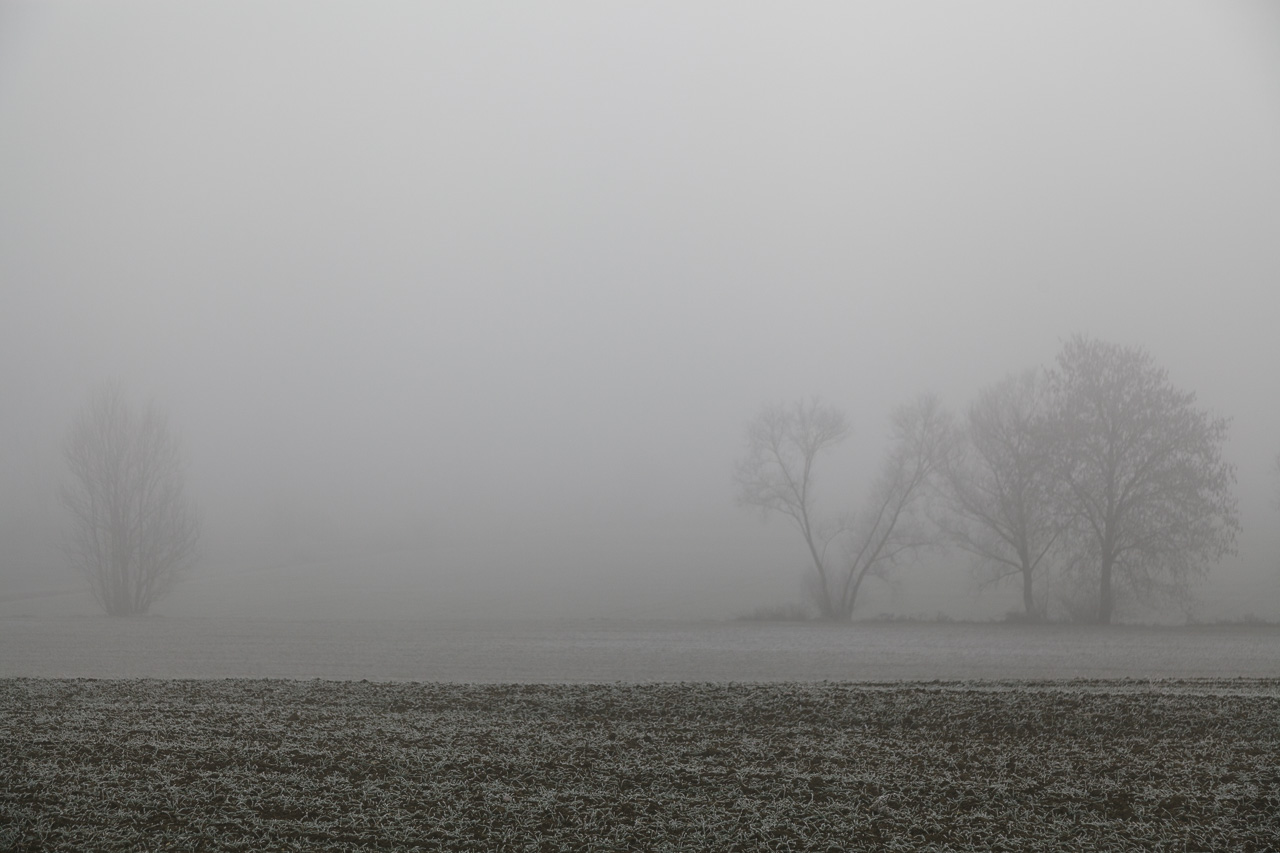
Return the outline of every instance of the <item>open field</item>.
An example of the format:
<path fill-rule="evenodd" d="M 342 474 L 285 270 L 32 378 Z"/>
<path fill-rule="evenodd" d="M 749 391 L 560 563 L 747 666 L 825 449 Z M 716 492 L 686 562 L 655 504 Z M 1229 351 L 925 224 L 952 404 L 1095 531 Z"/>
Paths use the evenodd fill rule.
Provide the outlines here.
<path fill-rule="evenodd" d="M 1280 626 L 1160 628 L 974 623 L 857 623 L 845 625 L 713 622 L 428 620 L 276 621 L 261 619 L 142 618 L 14 618 L 0 618 L 0 676 L 122 678 L 306 678 L 508 683 L 682 682 L 697 681 L 857 681 L 998 679 L 1280 677 Z"/>
<path fill-rule="evenodd" d="M 0 849 L 20 851 L 95 850 L 920 850 L 1274 850 L 1280 837 L 1280 680 L 854 685 L 427 685 L 410 683 L 0 679 Z"/>

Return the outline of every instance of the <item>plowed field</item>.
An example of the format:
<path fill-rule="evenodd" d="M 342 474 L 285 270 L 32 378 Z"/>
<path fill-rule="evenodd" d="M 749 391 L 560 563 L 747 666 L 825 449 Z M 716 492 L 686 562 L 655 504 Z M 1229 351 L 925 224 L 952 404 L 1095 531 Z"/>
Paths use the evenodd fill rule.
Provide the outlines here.
<path fill-rule="evenodd" d="M 1280 682 L 1273 680 L 895 684 L 750 684 L 482 685 L 254 680 L 199 681 L 19 679 L 0 680 L 0 849 L 20 851 L 141 850 L 1054 850 L 1150 849 L 1263 851 L 1280 846 Z"/>

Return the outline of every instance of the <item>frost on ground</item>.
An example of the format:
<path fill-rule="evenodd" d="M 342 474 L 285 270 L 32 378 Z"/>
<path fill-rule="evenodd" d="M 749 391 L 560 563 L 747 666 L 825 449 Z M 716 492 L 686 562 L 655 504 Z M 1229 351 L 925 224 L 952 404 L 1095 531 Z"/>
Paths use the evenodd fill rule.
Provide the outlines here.
<path fill-rule="evenodd" d="M 0 680 L 0 850 L 391 850 L 1081 850 L 1143 847 L 1184 850 L 1272 850 L 1280 839 L 1280 681 L 840 685 L 452 685 L 299 681 Z"/>

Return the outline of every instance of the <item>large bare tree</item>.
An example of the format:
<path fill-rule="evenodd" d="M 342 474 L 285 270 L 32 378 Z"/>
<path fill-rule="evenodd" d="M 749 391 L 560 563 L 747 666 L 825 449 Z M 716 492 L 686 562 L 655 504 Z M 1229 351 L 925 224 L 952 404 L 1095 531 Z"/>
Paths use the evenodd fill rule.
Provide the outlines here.
<path fill-rule="evenodd" d="M 1045 422 L 1047 400 L 1042 372 L 1033 370 L 1008 378 L 983 390 L 969 409 L 962 436 L 946 470 L 944 481 L 947 511 L 941 523 L 953 543 L 973 556 L 987 582 L 1001 583 L 1012 578 L 1020 583 L 1025 614 L 1033 620 L 1045 617 L 1047 601 L 1036 596 L 1034 580 L 1045 571 L 1047 559 L 1063 539 L 1064 519 L 1054 505 L 1054 485 Z"/>
<path fill-rule="evenodd" d="M 1105 625 L 1114 619 L 1117 591 L 1141 597 L 1161 589 L 1183 593 L 1189 580 L 1204 573 L 1210 564 L 1233 550 L 1239 528 L 1234 493 L 1235 469 L 1221 457 L 1230 422 L 1197 407 L 1195 393 L 1178 390 L 1146 351 L 1077 336 L 1065 343 L 1048 378 L 1052 402 L 1051 423 L 1055 476 L 1060 481 L 1064 512 L 1083 530 L 1098 597 L 1096 621 Z"/>
<path fill-rule="evenodd" d="M 739 461 L 735 474 L 739 504 L 781 514 L 791 520 L 802 535 L 813 568 L 811 591 L 821 619 L 843 621 L 851 618 L 863 582 L 868 576 L 883 577 L 905 554 L 933 540 L 916 512 L 931 477 L 943 462 L 950 436 L 949 421 L 934 397 L 927 396 L 894 411 L 892 445 L 863 512 L 851 518 L 822 519 L 817 512 L 814 488 L 814 464 L 818 456 L 844 439 L 850 432 L 844 414 L 816 400 L 785 405 L 766 406 L 748 426 L 746 456 Z M 831 553 L 836 542 L 842 543 L 841 554 Z"/>
<path fill-rule="evenodd" d="M 109 384 L 93 395 L 75 419 L 65 442 L 64 451 L 70 477 L 60 485 L 60 499 L 69 514 L 68 553 L 76 569 L 87 579 L 96 602 L 111 616 L 145 614 L 154 602 L 169 592 L 178 574 L 193 563 L 200 531 L 199 516 L 185 493 L 184 468 L 180 445 L 163 412 L 153 404 L 140 411 L 133 409 L 119 384 Z"/>

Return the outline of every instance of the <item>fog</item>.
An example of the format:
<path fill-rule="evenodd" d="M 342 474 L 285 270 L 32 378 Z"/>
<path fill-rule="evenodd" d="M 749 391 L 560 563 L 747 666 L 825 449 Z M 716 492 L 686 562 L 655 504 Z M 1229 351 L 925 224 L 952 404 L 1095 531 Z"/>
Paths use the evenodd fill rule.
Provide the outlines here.
<path fill-rule="evenodd" d="M 1280 531 L 1275 463 L 1280 444 L 1280 11 L 1268 2 L 765 4 L 3 3 L 0 16 L 0 614 L 93 612 L 57 547 L 59 444 L 77 408 L 106 379 L 167 407 L 190 459 L 188 488 L 204 515 L 202 561 L 156 612 L 166 615 L 720 617 L 801 598 L 802 546 L 791 529 L 735 506 L 731 476 L 746 421 L 765 403 L 819 395 L 848 412 L 855 433 L 819 476 L 830 508 L 856 508 L 882 455 L 892 406 L 928 390 L 959 411 L 984 384 L 1050 360 L 1074 332 L 1147 348 L 1176 384 L 1234 422 L 1227 456 L 1239 467 L 1240 552 L 1215 568 L 1199 591 L 1205 615 L 1280 617 Z M 875 587 L 861 610 L 985 617 L 1016 607 L 1017 590 L 975 595 L 963 557 L 938 554 L 902 569 L 898 587 Z"/>

